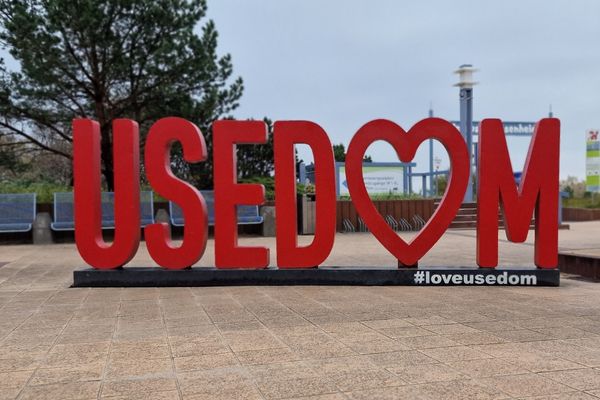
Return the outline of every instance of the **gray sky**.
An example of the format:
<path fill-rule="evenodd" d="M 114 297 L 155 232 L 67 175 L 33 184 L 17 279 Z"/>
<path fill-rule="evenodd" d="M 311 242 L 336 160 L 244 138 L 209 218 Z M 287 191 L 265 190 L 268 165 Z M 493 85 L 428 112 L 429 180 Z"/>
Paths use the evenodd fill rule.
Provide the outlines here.
<path fill-rule="evenodd" d="M 407 129 L 426 116 L 431 102 L 436 116 L 451 120 L 459 119 L 458 89 L 452 86 L 458 80 L 453 72 L 461 64 L 470 63 L 479 69 L 474 96 L 474 119 L 499 118 L 506 120 L 534 121 L 547 116 L 550 103 L 561 122 L 561 178 L 571 175 L 585 178 L 585 131 L 600 128 L 600 0 L 407 1 L 391 0 L 208 0 L 208 17 L 214 20 L 220 35 L 219 52 L 232 54 L 235 74 L 243 76 L 246 89 L 239 109 L 233 114 L 237 118 L 305 119 L 319 123 L 328 133 L 332 142 L 348 144 L 353 134 L 365 123 L 376 118 L 389 118 Z M 508 142 L 515 171 L 522 169 L 530 139 L 510 137 Z M 376 161 L 397 161 L 390 145 L 376 143 L 367 152 Z M 416 155 L 417 171 L 428 170 L 427 144 L 423 144 Z M 436 145 L 434 154 L 442 159 L 442 170 L 449 165 L 442 145 Z M 299 146 L 300 157 L 307 161 L 313 160 L 307 146 Z M 3 50 L 0 54 L 14 67 L 9 55 Z"/>
<path fill-rule="evenodd" d="M 431 101 L 436 115 L 453 121 L 459 118 L 458 89 L 451 86 L 458 80 L 452 72 L 462 63 L 471 63 L 481 71 L 475 75 L 480 84 L 475 88 L 474 111 L 475 119 L 495 117 L 507 120 L 534 121 L 546 116 L 550 103 L 562 125 L 561 178 L 574 174 L 583 180 L 585 173 L 585 130 L 600 127 L 600 0 L 543 1 L 425 1 L 209 0 L 209 17 L 215 21 L 220 35 L 219 50 L 232 54 L 235 72 L 244 78 L 246 89 L 239 108 L 234 115 L 238 118 L 305 119 L 319 123 L 328 133 L 333 143 L 348 143 L 358 128 L 373 118 L 388 118 L 407 128 L 426 116 Z M 508 138 L 514 170 L 522 170 L 529 138 Z M 367 151 L 375 161 L 396 161 L 395 155 L 388 145 L 376 144 Z M 419 171 L 428 169 L 424 143 L 416 159 Z M 442 168 L 448 164 L 442 146 L 436 146 L 436 154 L 443 159 Z M 310 161 L 310 151 L 302 147 L 301 157 Z"/>

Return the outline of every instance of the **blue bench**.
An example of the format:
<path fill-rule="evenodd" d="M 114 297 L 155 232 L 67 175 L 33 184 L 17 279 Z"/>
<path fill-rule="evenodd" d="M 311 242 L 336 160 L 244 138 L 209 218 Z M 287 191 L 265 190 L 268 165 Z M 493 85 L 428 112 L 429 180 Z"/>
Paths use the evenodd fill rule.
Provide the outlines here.
<path fill-rule="evenodd" d="M 237 223 L 241 225 L 250 224 L 259 224 L 263 222 L 263 218 L 259 214 L 258 206 L 254 205 L 237 205 Z M 171 225 L 179 227 L 184 226 L 184 219 L 182 210 L 178 205 L 172 202 L 169 202 L 169 210 Z M 209 225 L 214 225 L 214 191 L 200 191 L 204 198 L 207 206 L 208 219 Z"/>
<path fill-rule="evenodd" d="M 54 193 L 54 220 L 51 225 L 52 230 L 57 231 L 63 231 L 74 230 L 75 225 L 74 220 L 73 192 L 62 192 L 60 193 Z M 114 192 L 102 192 L 101 197 L 102 221 L 102 229 L 114 229 Z M 144 191 L 140 193 L 140 207 L 141 227 L 154 223 L 153 191 Z"/>
<path fill-rule="evenodd" d="M 0 232 L 27 232 L 31 230 L 36 216 L 36 193 L 23 193 L 21 194 L 0 194 Z"/>

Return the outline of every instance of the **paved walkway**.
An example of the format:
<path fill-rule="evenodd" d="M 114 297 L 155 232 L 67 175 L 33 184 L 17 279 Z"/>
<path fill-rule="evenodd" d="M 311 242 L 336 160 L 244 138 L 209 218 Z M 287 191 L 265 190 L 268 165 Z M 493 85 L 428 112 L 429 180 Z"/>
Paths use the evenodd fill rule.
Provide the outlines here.
<path fill-rule="evenodd" d="M 72 270 L 82 265 L 73 245 L 38 246 L 0 246 L 0 287 L 0 399 L 272 399 L 287 398 L 336 399 L 505 399 L 509 398 L 592 399 L 600 397 L 600 285 L 564 276 L 561 288 L 443 287 L 259 287 L 127 289 L 70 289 Z M 393 265 L 394 261 L 369 234 L 339 235 L 329 265 Z M 422 264 L 427 265 L 474 265 L 474 232 L 449 231 Z M 579 223 L 560 233 L 562 249 L 598 249 L 600 223 Z M 502 243 L 500 254 L 503 265 L 531 265 L 533 246 Z M 132 264 L 147 265 L 150 261 L 143 248 Z M 273 239 L 245 238 L 243 243 L 263 243 L 273 248 Z M 202 265 L 212 263 L 212 241 Z"/>

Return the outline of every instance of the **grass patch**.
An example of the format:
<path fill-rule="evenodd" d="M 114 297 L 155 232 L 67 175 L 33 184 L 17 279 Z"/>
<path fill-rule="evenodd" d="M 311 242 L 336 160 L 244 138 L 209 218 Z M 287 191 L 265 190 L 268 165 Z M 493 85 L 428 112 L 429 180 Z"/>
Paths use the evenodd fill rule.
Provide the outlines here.
<path fill-rule="evenodd" d="M 368 197 L 373 200 L 416 200 L 423 199 L 423 196 L 418 194 L 390 194 L 386 193 L 384 194 L 372 194 Z M 347 195 L 340 196 L 340 200 L 351 200 L 351 196 Z"/>
<path fill-rule="evenodd" d="M 595 209 L 600 208 L 600 195 L 595 194 L 589 197 L 579 198 L 571 198 L 563 199 L 563 207 L 574 208 L 582 208 Z"/>

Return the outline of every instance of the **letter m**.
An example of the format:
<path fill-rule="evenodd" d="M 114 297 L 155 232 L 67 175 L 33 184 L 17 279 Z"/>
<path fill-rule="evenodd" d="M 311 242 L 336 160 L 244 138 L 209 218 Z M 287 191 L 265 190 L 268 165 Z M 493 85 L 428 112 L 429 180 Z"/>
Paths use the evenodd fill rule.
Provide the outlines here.
<path fill-rule="evenodd" d="M 537 122 L 531 141 L 520 184 L 517 188 L 505 138 L 502 122 L 497 119 L 489 119 L 482 121 L 479 132 L 477 195 L 478 199 L 477 234 L 477 262 L 480 267 L 495 267 L 498 263 L 498 211 L 500 206 L 504 217 L 505 231 L 509 242 L 524 242 L 527 237 L 531 219 L 535 215 L 535 249 L 534 264 L 540 268 L 556 268 L 558 247 L 558 194 L 560 130 L 560 123 L 558 119 L 548 118 Z"/>

